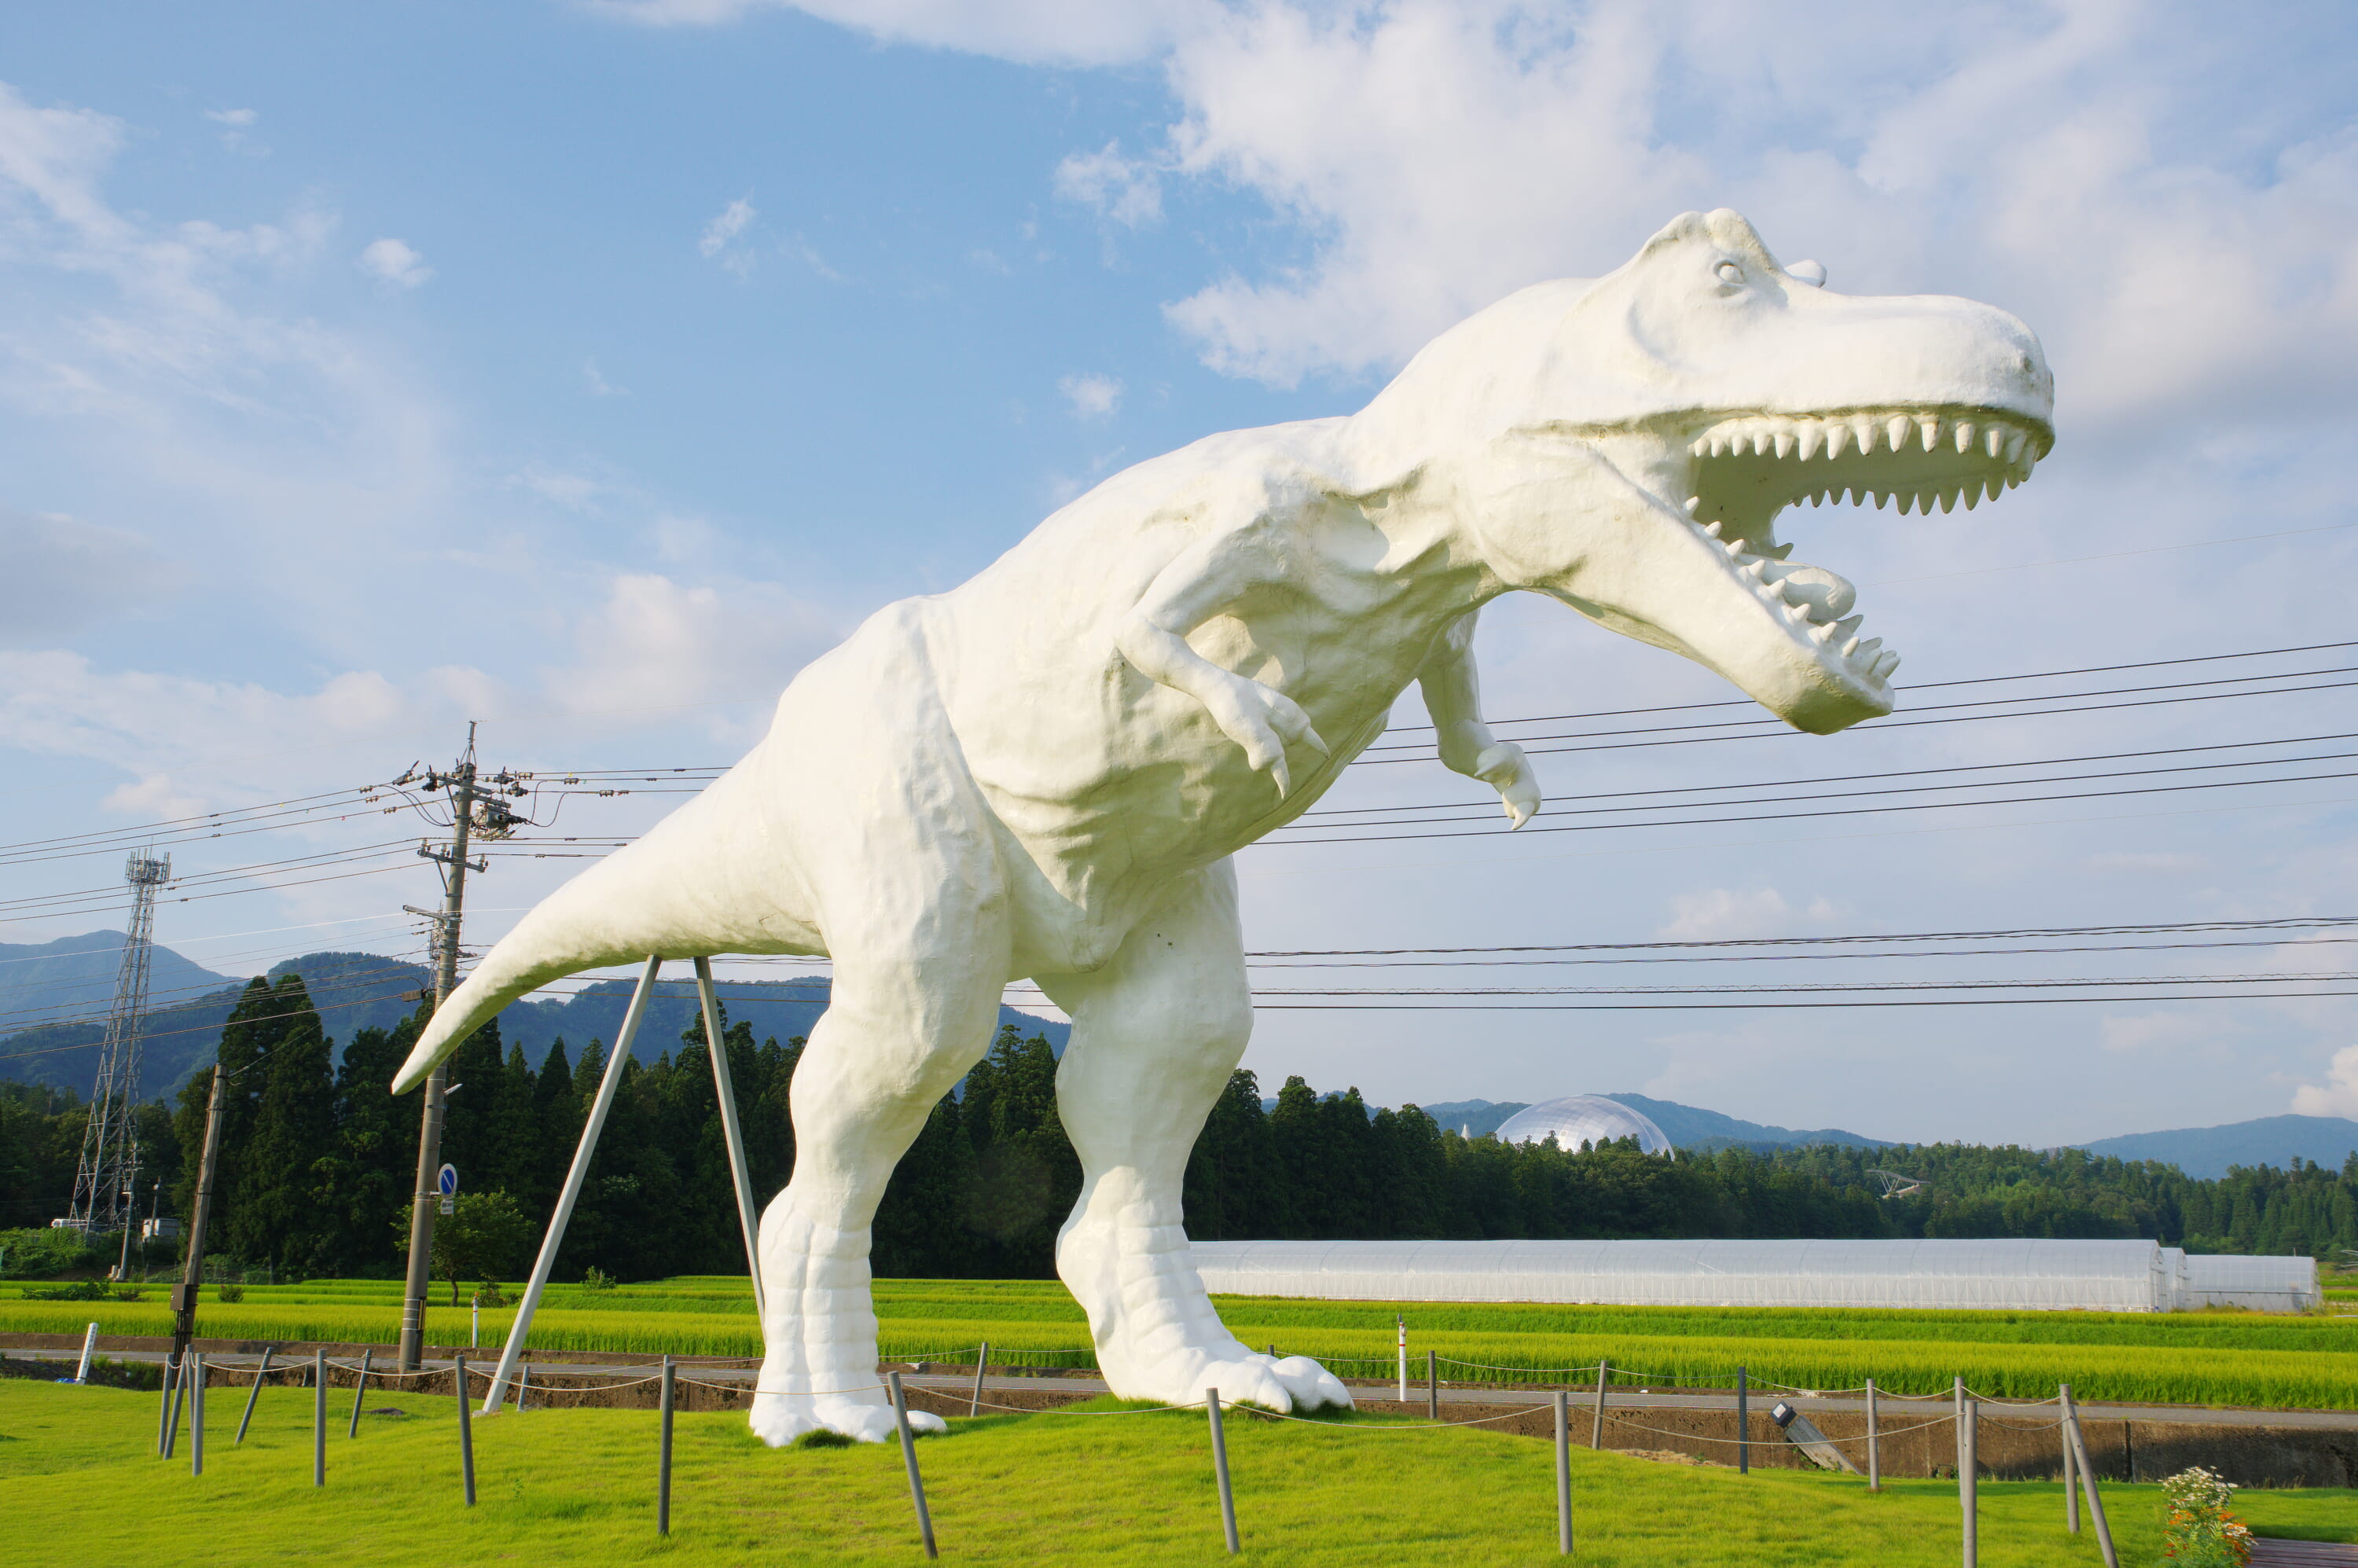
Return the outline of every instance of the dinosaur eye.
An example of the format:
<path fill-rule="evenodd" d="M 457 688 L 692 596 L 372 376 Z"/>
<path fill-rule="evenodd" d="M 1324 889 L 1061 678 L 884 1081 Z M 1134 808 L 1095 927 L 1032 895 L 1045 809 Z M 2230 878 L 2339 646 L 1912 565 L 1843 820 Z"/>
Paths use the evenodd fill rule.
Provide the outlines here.
<path fill-rule="evenodd" d="M 1743 280 L 1743 273 L 1741 268 L 1732 261 L 1722 261 L 1714 270 L 1720 280 L 1730 285 L 1740 284 Z"/>

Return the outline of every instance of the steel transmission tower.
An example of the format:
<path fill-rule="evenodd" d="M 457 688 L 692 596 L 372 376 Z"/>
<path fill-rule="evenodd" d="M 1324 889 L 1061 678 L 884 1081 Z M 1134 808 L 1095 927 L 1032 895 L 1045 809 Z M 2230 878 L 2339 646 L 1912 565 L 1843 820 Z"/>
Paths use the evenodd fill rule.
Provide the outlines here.
<path fill-rule="evenodd" d="M 98 1065 L 87 1126 L 71 1197 L 68 1224 L 92 1235 L 126 1227 L 136 1222 L 133 1190 L 137 1172 L 137 1147 L 135 1122 L 140 1084 L 143 1021 L 149 987 L 157 890 L 169 880 L 170 858 L 142 849 L 128 856 L 124 876 L 134 896 L 133 912 L 122 952 L 117 984 Z"/>

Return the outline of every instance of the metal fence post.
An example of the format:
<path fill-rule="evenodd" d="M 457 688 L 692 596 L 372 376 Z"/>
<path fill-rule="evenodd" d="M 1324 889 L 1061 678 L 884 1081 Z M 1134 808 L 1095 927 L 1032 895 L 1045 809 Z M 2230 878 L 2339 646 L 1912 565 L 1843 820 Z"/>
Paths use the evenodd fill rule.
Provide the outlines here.
<path fill-rule="evenodd" d="M 258 1401 L 258 1396 L 269 1372 L 275 1346 L 266 1346 L 254 1374 L 253 1385 L 236 1434 L 235 1444 L 243 1444 Z"/>
<path fill-rule="evenodd" d="M 1739 1474 L 1748 1474 L 1749 1461 L 1747 1368 L 1739 1365 L 1736 1375 L 1736 1418 L 1737 1431 L 1736 1444 Z"/>
<path fill-rule="evenodd" d="M 1240 1552 L 1240 1541 L 1236 1521 L 1230 1476 L 1226 1452 L 1218 1390 L 1213 1387 L 1205 1391 L 1217 1486 L 1227 1552 L 1232 1556 Z"/>
<path fill-rule="evenodd" d="M 190 1411 L 191 1476 L 201 1476 L 203 1467 L 205 1368 L 202 1353 L 192 1353 L 192 1393 Z"/>
<path fill-rule="evenodd" d="M 1880 1482 L 1877 1392 L 1873 1378 L 1866 1379 L 1867 1480 L 1869 1492 L 1880 1492 Z"/>
<path fill-rule="evenodd" d="M 908 1416 L 906 1400 L 899 1372 L 893 1371 L 886 1375 L 914 1505 L 917 1518 L 923 1547 L 928 1560 L 938 1556 Z"/>
<path fill-rule="evenodd" d="M 178 1431 L 182 1408 L 185 1401 L 188 1375 L 188 1353 L 184 1353 L 175 1363 L 171 1379 L 171 1390 L 163 1444 L 163 1456 L 168 1461 L 177 1451 Z"/>
<path fill-rule="evenodd" d="M 2077 1534 L 2082 1532 L 2081 1510 L 2073 1452 L 2067 1413 L 2070 1392 L 2068 1384 L 2059 1385 L 2059 1413 L 2058 1425 L 2067 1531 Z"/>
<path fill-rule="evenodd" d="M 1437 1352 L 1430 1349 L 1426 1353 L 1427 1369 L 1428 1419 L 1436 1422 L 1440 1419 L 1437 1371 Z"/>
<path fill-rule="evenodd" d="M 476 1487 L 471 1439 L 471 1410 L 468 1375 L 467 1357 L 463 1352 L 455 1357 L 454 1382 L 463 1481 L 466 1505 L 471 1508 L 476 1502 Z"/>
<path fill-rule="evenodd" d="M 168 1355 L 162 1368 L 159 1413 L 155 1449 L 157 1457 L 166 1457 L 167 1436 L 170 1430 L 175 1364 Z"/>
<path fill-rule="evenodd" d="M 525 1362 L 521 1368 L 516 1387 L 514 1409 L 515 1413 L 522 1414 L 525 1407 L 525 1400 L 528 1390 L 530 1368 L 529 1363 Z"/>
<path fill-rule="evenodd" d="M 1574 1539 L 1571 1498 L 1568 1392 L 1558 1390 L 1553 1394 L 1555 1479 L 1557 1501 L 1559 1549 L 1560 1555 L 1572 1555 Z"/>
<path fill-rule="evenodd" d="M 1595 1397 L 1592 1428 L 1592 1450 L 1601 1450 L 1609 1370 L 1609 1363 L 1600 1357 Z"/>
<path fill-rule="evenodd" d="M 100 1325 L 92 1321 L 88 1325 L 74 1382 L 78 1384 L 86 1384 Z"/>
<path fill-rule="evenodd" d="M 978 1416 L 979 1412 L 980 1400 L 990 1352 L 988 1342 L 984 1342 L 979 1346 L 973 1385 L 970 1396 L 969 1417 Z"/>
<path fill-rule="evenodd" d="M 2074 1403 L 2066 1385 L 2061 1395 L 2075 1459 L 2105 1568 L 2119 1568 L 2119 1561 L 2101 1498 L 2096 1476 L 2092 1465 Z"/>
<path fill-rule="evenodd" d="M 660 1418 L 657 1524 L 659 1536 L 667 1536 L 669 1532 L 673 1453 L 675 1395 L 675 1368 L 672 1355 L 666 1354 L 663 1360 L 659 1400 Z"/>
<path fill-rule="evenodd" d="M 1977 1537 L 1977 1402 L 1968 1394 L 1961 1399 L 1957 1422 L 1957 1450 L 1963 1568 L 1978 1568 Z"/>
<path fill-rule="evenodd" d="M 373 1346 L 366 1346 L 363 1351 L 362 1360 L 357 1377 L 347 1438 L 356 1437 L 361 1414 L 365 1384 L 373 1365 Z"/>
<path fill-rule="evenodd" d="M 326 1357 L 324 1348 L 315 1348 L 312 1371 L 314 1390 L 313 1483 L 316 1489 L 325 1485 L 327 1403 Z"/>

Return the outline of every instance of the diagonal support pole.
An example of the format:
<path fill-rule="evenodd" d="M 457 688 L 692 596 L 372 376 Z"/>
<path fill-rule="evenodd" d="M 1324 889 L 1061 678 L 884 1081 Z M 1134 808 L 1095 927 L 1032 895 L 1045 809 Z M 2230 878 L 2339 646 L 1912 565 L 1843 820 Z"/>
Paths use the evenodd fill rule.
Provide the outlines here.
<path fill-rule="evenodd" d="M 714 1074 L 717 1099 L 730 1162 L 758 1320 L 765 1320 L 765 1305 L 758 1245 L 759 1227 L 726 1045 L 720 1033 L 709 957 L 700 956 L 693 960 L 708 1045 Z"/>
<path fill-rule="evenodd" d="M 595 1100 L 546 1230 L 541 1249 L 482 1407 L 482 1414 L 497 1413 L 514 1373 L 539 1300 L 551 1271 L 613 1098 L 663 960 L 652 955 L 646 960 L 608 1059 Z M 462 1404 L 467 1395 L 462 1389 L 459 1394 Z"/>

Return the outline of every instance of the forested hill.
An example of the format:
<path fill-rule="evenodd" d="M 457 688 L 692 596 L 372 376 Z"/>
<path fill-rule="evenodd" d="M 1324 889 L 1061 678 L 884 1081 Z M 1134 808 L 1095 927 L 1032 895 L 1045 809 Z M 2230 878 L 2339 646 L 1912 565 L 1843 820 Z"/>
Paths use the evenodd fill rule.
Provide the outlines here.
<path fill-rule="evenodd" d="M 1211 1239 L 1620 1237 L 2146 1237 L 2195 1249 L 2333 1255 L 2358 1243 L 2358 1157 L 2338 1170 L 2299 1161 L 2200 1182 L 2170 1167 L 2086 1153 L 1955 1145 L 1807 1148 L 1648 1156 L 1628 1143 L 1574 1151 L 1463 1137 L 1413 1106 L 1372 1110 L 1354 1089 L 1326 1096 L 1291 1077 L 1266 1108 L 1253 1074 L 1238 1072 L 1215 1106 L 1185 1171 L 1185 1217 L 1193 1234 Z M 416 1025 L 361 1029 L 336 1053 L 301 979 L 250 982 L 222 1035 L 222 1060 L 236 1076 L 227 1106 L 215 1246 L 223 1257 L 297 1275 L 395 1273 L 416 1144 L 416 1098 L 384 1091 Z M 933 1108 L 873 1221 L 879 1274 L 961 1277 L 1046 1276 L 1055 1232 L 1078 1193 L 1079 1168 L 1056 1112 L 1052 1044 L 1008 1027 L 986 1061 Z M 666 1038 L 650 1030 L 629 1064 L 558 1269 L 569 1280 L 593 1263 L 623 1279 L 738 1270 L 741 1259 L 708 1059 L 698 1022 Z M 460 1047 L 444 1148 L 467 1193 L 507 1193 L 537 1233 L 563 1176 L 604 1060 L 596 1042 L 557 1043 L 537 1065 L 492 1023 Z M 85 1117 L 73 1097 L 27 1085 L 0 1085 L 0 1226 L 40 1226 L 63 1210 Z M 757 1195 L 773 1195 L 794 1167 L 788 1093 L 803 1046 L 731 1020 L 726 1040 Z M 186 1214 L 210 1074 L 200 1073 L 176 1099 L 141 1114 L 143 1170 L 166 1182 L 167 1211 Z M 1899 1172 L 1921 1184 L 1907 1197 L 1886 1198 L 1875 1170 Z"/>
<path fill-rule="evenodd" d="M 148 1097 L 168 1097 L 213 1057 L 222 1029 L 246 982 L 214 975 L 157 947 L 150 1009 L 144 1016 L 145 1059 L 141 1081 Z M 0 1037 L 0 1054 L 19 1069 L 12 1076 L 87 1096 L 91 1091 L 122 941 L 120 933 L 98 933 L 49 945 L 71 955 L 27 946 L 16 950 L 59 966 L 59 982 L 87 988 L 94 966 L 105 970 L 104 985 L 78 1023 L 49 1025 Z M 413 997 L 431 987 L 429 971 L 415 963 L 359 952 L 319 952 L 276 963 L 264 977 L 272 982 L 299 974 L 332 1042 L 349 1040 L 366 1029 L 390 1030 L 415 1009 Z M 591 982 L 571 996 L 515 1002 L 502 1014 L 503 1037 L 522 1046 L 535 1067 L 556 1040 L 613 1039 L 634 982 L 613 979 Z M 719 981 L 715 989 L 731 1017 L 746 1020 L 760 1036 L 806 1036 L 827 1002 L 829 982 L 826 977 L 795 977 L 773 981 Z M 669 1041 L 688 1026 L 698 1010 L 694 982 L 684 977 L 658 981 L 644 1025 L 650 1038 Z M 1069 1025 L 1002 1007 L 1001 1021 L 1049 1037 L 1060 1051 Z"/>

